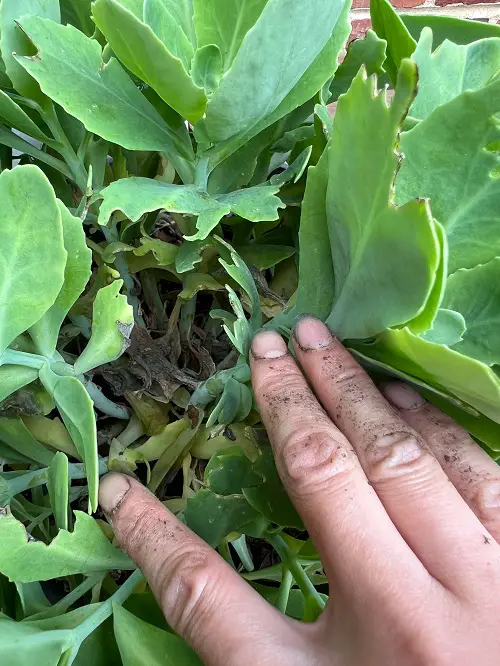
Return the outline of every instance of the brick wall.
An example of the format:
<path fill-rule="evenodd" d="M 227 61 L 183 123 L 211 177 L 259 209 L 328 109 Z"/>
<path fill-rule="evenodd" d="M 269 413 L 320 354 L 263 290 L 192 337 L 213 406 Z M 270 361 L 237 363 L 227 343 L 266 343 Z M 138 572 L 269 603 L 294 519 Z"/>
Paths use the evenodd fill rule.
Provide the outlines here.
<path fill-rule="evenodd" d="M 496 0 L 466 0 L 462 3 L 455 0 L 391 0 L 392 4 L 400 11 L 409 14 L 435 14 L 453 16 L 493 23 L 500 23 L 500 2 Z M 353 0 L 353 7 L 351 15 L 352 21 L 352 30 L 351 37 L 356 38 L 362 35 L 371 25 L 369 17 L 369 0 Z"/>

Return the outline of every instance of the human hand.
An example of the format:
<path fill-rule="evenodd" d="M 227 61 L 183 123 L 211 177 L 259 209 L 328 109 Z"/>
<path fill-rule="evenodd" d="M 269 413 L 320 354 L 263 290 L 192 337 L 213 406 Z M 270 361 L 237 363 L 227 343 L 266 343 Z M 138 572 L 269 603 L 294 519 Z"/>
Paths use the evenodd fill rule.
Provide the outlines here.
<path fill-rule="evenodd" d="M 296 327 L 294 343 L 302 373 L 278 333 L 262 332 L 254 338 L 252 350 L 252 380 L 259 407 L 273 447 L 278 471 L 321 556 L 330 585 L 330 602 L 316 623 L 303 624 L 285 617 L 268 604 L 211 549 L 170 513 L 152 494 L 134 480 L 114 473 L 101 482 L 100 500 L 121 545 L 145 573 L 170 625 L 196 649 L 207 666 L 275 666 L 451 666 L 498 666 L 500 660 L 500 472 L 497 466 L 461 428 L 404 384 L 388 384 L 383 397 L 363 370 L 320 321 L 304 317 Z"/>

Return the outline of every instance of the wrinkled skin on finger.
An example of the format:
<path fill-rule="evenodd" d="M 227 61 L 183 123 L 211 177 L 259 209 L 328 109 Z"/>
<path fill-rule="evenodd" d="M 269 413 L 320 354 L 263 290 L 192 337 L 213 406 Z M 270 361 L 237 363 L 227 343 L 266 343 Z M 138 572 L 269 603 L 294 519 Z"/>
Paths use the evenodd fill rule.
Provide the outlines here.
<path fill-rule="evenodd" d="M 278 471 L 322 558 L 330 584 L 330 601 L 316 623 L 304 624 L 288 619 L 270 606 L 213 551 L 183 525 L 152 494 L 135 481 L 114 473 L 103 479 L 99 498 L 119 541 L 144 572 L 171 626 L 189 641 L 208 666 L 244 666 L 272 664 L 326 666 L 454 666 L 497 666 L 500 662 L 500 544 L 500 477 L 497 467 L 462 429 L 408 387 L 397 383 L 383 387 L 383 396 L 367 375 L 321 322 L 307 317 L 299 321 L 294 332 L 295 361 L 279 334 L 265 330 L 254 337 L 251 359 L 253 388 L 274 451 Z"/>

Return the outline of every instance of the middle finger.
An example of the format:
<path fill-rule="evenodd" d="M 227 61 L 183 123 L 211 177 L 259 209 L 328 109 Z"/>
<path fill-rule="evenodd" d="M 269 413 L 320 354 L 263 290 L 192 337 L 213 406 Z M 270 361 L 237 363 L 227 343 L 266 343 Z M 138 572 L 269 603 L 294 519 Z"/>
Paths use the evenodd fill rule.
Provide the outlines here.
<path fill-rule="evenodd" d="M 457 576 L 457 571 L 476 570 L 491 563 L 492 558 L 499 564 L 500 550 L 495 543 L 493 548 L 486 544 L 484 527 L 463 500 L 421 438 L 387 402 L 364 371 L 347 351 L 329 332 L 324 324 L 312 318 L 303 318 L 295 329 L 295 347 L 298 358 L 323 406 L 354 447 L 366 475 L 400 533 L 431 574 L 449 589 L 459 590 L 470 585 L 466 576 Z"/>

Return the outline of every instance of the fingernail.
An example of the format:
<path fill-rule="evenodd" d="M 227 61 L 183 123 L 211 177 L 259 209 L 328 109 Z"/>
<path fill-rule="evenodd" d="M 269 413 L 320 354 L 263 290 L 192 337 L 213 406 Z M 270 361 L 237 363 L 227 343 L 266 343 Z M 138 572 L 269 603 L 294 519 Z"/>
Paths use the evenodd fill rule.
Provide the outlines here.
<path fill-rule="evenodd" d="M 110 473 L 103 477 L 100 483 L 99 492 L 99 503 L 106 514 L 113 514 L 120 505 L 130 489 L 130 483 L 127 477 L 122 474 Z"/>
<path fill-rule="evenodd" d="M 280 335 L 274 331 L 261 331 L 254 336 L 252 343 L 252 353 L 255 358 L 267 359 L 271 359 L 283 357 L 288 354 L 288 349 L 286 343 Z"/>
<path fill-rule="evenodd" d="M 300 319 L 296 325 L 294 331 L 294 336 L 302 350 L 316 350 L 328 347 L 332 344 L 334 338 L 325 324 L 316 318 L 307 316 Z"/>
<path fill-rule="evenodd" d="M 418 393 L 409 386 L 401 382 L 392 382 L 383 386 L 382 391 L 383 395 L 396 407 L 403 410 L 414 410 L 423 406 L 427 401 Z"/>

